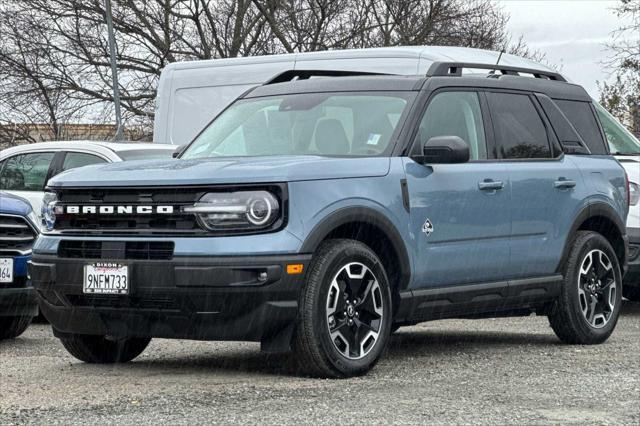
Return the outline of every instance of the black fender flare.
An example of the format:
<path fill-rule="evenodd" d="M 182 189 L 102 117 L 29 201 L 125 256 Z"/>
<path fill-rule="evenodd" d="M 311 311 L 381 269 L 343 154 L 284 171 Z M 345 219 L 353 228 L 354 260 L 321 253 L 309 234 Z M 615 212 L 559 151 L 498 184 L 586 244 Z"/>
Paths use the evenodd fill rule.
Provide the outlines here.
<path fill-rule="evenodd" d="M 560 272 L 568 257 L 571 245 L 580 226 L 587 220 L 593 217 L 604 217 L 613 223 L 622 237 L 624 238 L 626 234 L 626 226 L 613 207 L 604 202 L 598 201 L 585 205 L 576 217 L 568 234 L 564 247 L 560 261 L 556 269 L 556 271 Z"/>
<path fill-rule="evenodd" d="M 313 254 L 330 233 L 339 227 L 345 224 L 355 222 L 364 223 L 379 228 L 388 238 L 392 246 L 398 257 L 400 269 L 398 289 L 403 291 L 408 285 L 411 274 L 411 266 L 407 249 L 403 239 L 400 233 L 394 224 L 383 214 L 371 208 L 359 206 L 341 208 L 331 213 L 315 225 L 303 243 L 300 252 Z"/>

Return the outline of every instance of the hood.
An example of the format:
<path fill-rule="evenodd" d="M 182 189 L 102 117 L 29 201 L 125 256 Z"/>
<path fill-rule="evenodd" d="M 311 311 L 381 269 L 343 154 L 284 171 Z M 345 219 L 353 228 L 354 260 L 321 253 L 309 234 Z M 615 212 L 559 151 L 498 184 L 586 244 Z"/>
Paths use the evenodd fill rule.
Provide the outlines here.
<path fill-rule="evenodd" d="M 315 156 L 271 156 L 267 157 L 235 157 L 192 160 L 147 160 L 95 165 L 70 170 L 56 176 L 49 181 L 49 187 L 98 187 L 121 186 L 169 186 L 282 182 L 383 176 L 388 173 L 390 161 L 389 157 L 364 157 L 342 158 Z"/>
<path fill-rule="evenodd" d="M 0 214 L 9 214 L 23 216 L 27 216 L 31 213 L 32 209 L 30 203 L 26 200 L 20 197 L 4 192 L 0 191 Z"/>

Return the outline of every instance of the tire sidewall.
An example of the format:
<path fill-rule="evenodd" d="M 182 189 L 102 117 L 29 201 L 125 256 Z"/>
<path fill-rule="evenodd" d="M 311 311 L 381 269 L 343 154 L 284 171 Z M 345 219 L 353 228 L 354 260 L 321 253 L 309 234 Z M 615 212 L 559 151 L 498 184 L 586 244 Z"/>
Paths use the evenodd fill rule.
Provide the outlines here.
<path fill-rule="evenodd" d="M 622 281 L 619 263 L 614 250 L 606 239 L 598 234 L 591 233 L 583 240 L 579 246 L 573 247 L 578 253 L 575 263 L 571 264 L 565 279 L 565 284 L 567 287 L 567 293 L 570 312 L 577 318 L 576 323 L 580 330 L 585 336 L 589 336 L 589 340 L 600 341 L 604 340 L 612 333 L 616 326 L 620 311 L 622 302 Z M 615 307 L 610 320 L 603 328 L 595 328 L 588 323 L 581 310 L 579 301 L 578 290 L 580 269 L 586 255 L 591 251 L 597 249 L 602 250 L 609 258 L 612 264 L 616 285 Z"/>
<path fill-rule="evenodd" d="M 319 344 L 326 359 L 331 365 L 339 371 L 350 375 L 366 372 L 372 367 L 381 355 L 385 348 L 389 337 L 391 326 L 391 296 L 387 276 L 383 267 L 376 255 L 365 246 L 357 243 L 351 244 L 344 244 L 344 250 L 330 252 L 330 257 L 319 272 L 323 279 L 314 298 L 313 315 L 313 329 L 315 334 L 319 339 Z M 379 337 L 373 349 L 365 356 L 356 360 L 348 359 L 336 349 L 330 337 L 326 315 L 326 304 L 328 293 L 332 280 L 342 267 L 351 262 L 358 262 L 364 264 L 372 271 L 379 283 L 383 302 L 383 319 Z"/>

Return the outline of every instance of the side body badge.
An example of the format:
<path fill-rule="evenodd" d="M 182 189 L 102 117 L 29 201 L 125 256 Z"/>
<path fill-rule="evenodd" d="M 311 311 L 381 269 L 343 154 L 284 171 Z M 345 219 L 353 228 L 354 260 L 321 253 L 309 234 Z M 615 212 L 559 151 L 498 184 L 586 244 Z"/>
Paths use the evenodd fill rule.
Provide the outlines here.
<path fill-rule="evenodd" d="M 427 236 L 429 236 L 433 231 L 434 230 L 432 222 L 427 218 L 422 226 L 422 232 Z"/>

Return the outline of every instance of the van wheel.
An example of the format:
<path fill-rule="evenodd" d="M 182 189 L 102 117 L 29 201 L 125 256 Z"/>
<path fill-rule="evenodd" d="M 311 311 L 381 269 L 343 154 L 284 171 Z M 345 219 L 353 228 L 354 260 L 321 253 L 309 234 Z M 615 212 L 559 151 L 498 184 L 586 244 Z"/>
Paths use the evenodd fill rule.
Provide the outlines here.
<path fill-rule="evenodd" d="M 309 269 L 305 286 L 300 295 L 298 320 L 293 345 L 295 355 L 304 371 L 317 377 L 340 378 L 364 374 L 375 365 L 387 344 L 391 327 L 391 299 L 388 279 L 382 264 L 374 252 L 361 242 L 343 239 L 326 241 L 318 250 Z"/>
<path fill-rule="evenodd" d="M 145 350 L 152 338 L 132 338 L 117 340 L 112 340 L 108 339 L 104 336 L 76 334 L 70 334 L 60 338 L 63 345 L 68 352 L 76 358 L 87 363 L 125 363 L 135 358 Z"/>
<path fill-rule="evenodd" d="M 24 333 L 32 321 L 33 317 L 29 316 L 12 316 L 10 317 L 0 317 L 0 340 L 16 338 L 17 337 Z"/>
<path fill-rule="evenodd" d="M 563 342 L 573 344 L 597 344 L 606 341 L 615 328 L 620 312 L 622 294 L 621 275 L 619 263 L 614 251 L 608 241 L 600 234 L 588 231 L 580 231 L 577 235 L 572 245 L 566 267 L 560 295 L 549 317 L 550 324 L 556 334 Z"/>

